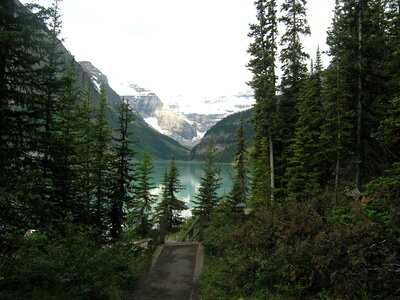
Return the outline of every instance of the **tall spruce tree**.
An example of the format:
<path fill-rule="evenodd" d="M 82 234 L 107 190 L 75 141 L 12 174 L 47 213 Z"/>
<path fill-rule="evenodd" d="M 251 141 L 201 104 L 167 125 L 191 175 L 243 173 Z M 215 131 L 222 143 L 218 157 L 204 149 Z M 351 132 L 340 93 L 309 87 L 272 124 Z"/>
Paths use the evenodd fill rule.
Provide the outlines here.
<path fill-rule="evenodd" d="M 276 41 L 278 33 L 276 12 L 276 0 L 261 0 L 255 2 L 258 23 L 250 26 L 250 30 L 249 37 L 253 38 L 254 42 L 250 44 L 248 51 L 252 57 L 248 65 L 253 74 L 253 78 L 248 84 L 254 89 L 256 102 L 254 117 L 254 128 L 255 132 L 253 157 L 256 164 L 269 164 L 269 167 L 256 166 L 254 170 L 260 170 L 260 173 L 254 173 L 253 181 L 258 181 L 252 186 L 261 185 L 265 185 L 268 181 L 270 188 L 265 190 L 270 195 L 270 202 L 274 202 L 275 176 L 275 169 L 274 164 L 275 160 L 274 149 L 274 136 L 276 133 L 276 105 L 277 101 L 276 92 L 276 85 L 277 77 L 275 73 L 275 64 L 277 53 L 277 45 Z M 262 149 L 268 148 L 269 154 L 267 160 L 261 159 Z M 258 192 L 253 194 L 253 199 L 257 194 L 263 199 L 267 199 L 267 194 L 261 196 Z M 268 137 L 267 141 L 263 141 L 264 136 Z M 262 141 L 268 143 L 263 146 Z"/>
<path fill-rule="evenodd" d="M 184 201 L 178 199 L 176 194 L 184 188 L 181 183 L 179 177 L 179 171 L 176 166 L 174 156 L 170 160 L 169 170 L 165 170 L 162 182 L 162 189 L 161 200 L 158 204 L 156 208 L 158 220 L 164 219 L 165 223 L 165 228 L 168 232 L 176 229 L 182 223 L 183 219 L 181 216 L 181 212 L 187 208 L 187 207 Z"/>
<path fill-rule="evenodd" d="M 299 115 L 296 126 L 293 142 L 289 147 L 288 151 L 289 155 L 288 161 L 289 163 L 286 172 L 286 176 L 288 179 L 287 189 L 289 198 L 304 203 L 308 203 L 317 195 L 321 193 L 321 184 L 320 179 L 325 157 L 321 151 L 320 133 L 323 122 L 322 103 L 322 75 L 323 68 L 319 49 L 318 49 L 314 66 L 311 67 L 312 71 L 305 80 L 296 104 L 296 109 Z"/>
<path fill-rule="evenodd" d="M 112 130 L 107 119 L 107 114 L 109 110 L 108 104 L 105 92 L 105 88 L 103 84 L 100 87 L 100 96 L 94 119 L 93 130 L 94 137 L 93 162 L 93 170 L 94 176 L 93 180 L 95 200 L 94 209 L 94 215 L 95 219 L 93 221 L 98 224 L 99 229 L 102 228 L 104 229 L 106 224 L 106 212 L 110 188 L 109 183 L 111 175 L 111 155 L 110 150 L 112 138 L 111 134 Z"/>
<path fill-rule="evenodd" d="M 91 82 L 88 82 L 87 86 L 77 110 L 77 120 L 76 125 L 79 136 L 77 142 L 77 163 L 76 167 L 78 174 L 78 193 L 81 204 L 81 210 L 78 214 L 77 218 L 81 224 L 90 225 L 94 217 L 93 213 L 94 209 L 93 200 L 95 196 L 94 179 L 94 150 L 95 148 L 93 120 L 94 114 L 94 109 L 92 106 L 92 87 Z"/>
<path fill-rule="evenodd" d="M 347 62 L 353 54 L 345 51 L 343 45 L 349 40 L 345 31 L 349 25 L 343 15 L 341 4 L 336 0 L 335 11 L 331 27 L 328 31 L 327 43 L 330 48 L 328 53 L 332 58 L 332 62 L 326 72 L 326 79 L 327 87 L 324 95 L 323 108 L 323 112 L 325 121 L 321 129 L 321 139 L 326 159 L 325 171 L 330 171 L 326 173 L 326 181 L 332 185 L 337 196 L 339 191 L 339 187 L 347 181 L 347 177 L 346 173 L 354 155 L 353 143 L 352 138 L 354 125 L 353 121 L 355 114 L 350 102 L 351 93 L 350 93 L 348 77 L 348 66 Z"/>
<path fill-rule="evenodd" d="M 214 208 L 219 202 L 221 198 L 217 192 L 221 185 L 220 181 L 221 179 L 219 176 L 219 168 L 215 166 L 214 157 L 216 149 L 214 143 L 214 138 L 212 134 L 209 139 L 206 155 L 205 162 L 205 167 L 203 168 L 204 174 L 200 179 L 200 183 L 197 194 L 195 196 L 193 213 L 196 214 L 201 215 L 208 219 L 211 213 Z"/>
<path fill-rule="evenodd" d="M 0 221 L 0 251 L 7 251 L 11 248 L 18 246 L 17 240 L 25 233 L 28 228 L 34 228 L 39 222 L 39 213 L 43 205 L 38 188 L 44 184 L 42 176 L 37 167 L 37 157 L 31 154 L 38 152 L 36 138 L 38 125 L 38 98 L 37 94 L 38 80 L 41 75 L 39 68 L 42 55 L 42 49 L 45 33 L 44 22 L 48 16 L 44 9 L 37 5 L 31 5 L 24 7 L 12 0 L 5 0 L 0 3 L 0 122 Z"/>
<path fill-rule="evenodd" d="M 280 88 L 282 94 L 278 108 L 280 132 L 279 150 L 280 156 L 278 161 L 277 176 L 280 180 L 280 186 L 283 187 L 283 183 L 287 180 L 284 176 L 287 165 L 288 153 L 289 146 L 294 135 L 295 125 L 298 119 L 298 113 L 296 109 L 296 104 L 299 100 L 301 90 L 307 71 L 306 60 L 309 56 L 304 52 L 301 40 L 301 36 L 305 36 L 310 34 L 310 29 L 306 17 L 306 0 L 285 0 L 282 4 L 281 10 L 283 15 L 279 20 L 285 27 L 285 31 L 282 36 L 280 43 L 282 47 L 280 54 L 280 59 L 282 66 L 282 76 Z"/>
<path fill-rule="evenodd" d="M 333 80 L 328 80 L 329 84 L 328 90 L 337 91 L 340 96 L 335 100 L 328 96 L 327 106 L 334 101 L 340 104 L 341 108 L 338 112 L 342 113 L 340 126 L 342 130 L 341 140 L 347 139 L 346 143 L 341 143 L 340 150 L 341 156 L 335 161 L 342 166 L 336 169 L 346 168 L 343 179 L 349 181 L 351 176 L 358 189 L 362 189 L 363 184 L 373 175 L 382 171 L 382 163 L 381 148 L 371 137 L 371 133 L 379 126 L 379 122 L 383 117 L 382 103 L 387 103 L 389 98 L 386 83 L 390 82 L 389 75 L 386 70 L 388 45 L 385 29 L 384 8 L 381 1 L 361 1 L 338 0 L 336 4 L 334 21 L 328 35 L 329 53 L 332 57 L 332 64 L 328 76 Z M 337 177 L 335 186 L 339 186 Z"/>
<path fill-rule="evenodd" d="M 240 120 L 240 125 L 237 131 L 236 136 L 236 141 L 235 164 L 234 166 L 235 170 L 235 174 L 233 178 L 233 182 L 231 191 L 228 197 L 228 201 L 230 209 L 233 214 L 237 215 L 243 212 L 243 207 L 247 205 L 248 187 L 247 180 L 248 182 L 247 170 L 246 147 L 244 135 L 244 129 L 243 125 L 244 121 L 242 116 Z"/>
<path fill-rule="evenodd" d="M 132 205 L 128 206 L 129 214 L 128 218 L 130 223 L 132 223 L 136 228 L 140 235 L 144 236 L 149 233 L 152 227 L 153 223 L 152 217 L 153 215 L 153 206 L 156 200 L 156 196 L 150 192 L 157 187 L 153 182 L 154 178 L 150 175 L 153 173 L 154 167 L 150 160 L 150 156 L 148 152 L 144 151 L 142 156 L 142 160 L 137 164 L 136 169 L 136 188 Z"/>
<path fill-rule="evenodd" d="M 78 205 L 79 201 L 78 188 L 76 184 L 78 180 L 78 175 L 76 167 L 77 161 L 77 157 L 79 128 L 76 127 L 77 123 L 77 103 L 81 95 L 80 91 L 75 86 L 75 81 L 76 71 L 74 68 L 74 61 L 71 59 L 69 66 L 66 66 L 65 75 L 66 84 L 62 91 L 61 100 L 63 104 L 59 113 L 58 128 L 59 129 L 58 140 L 59 147 L 57 150 L 57 154 L 54 158 L 54 162 L 57 167 L 54 173 L 55 186 L 58 190 L 57 193 L 60 194 L 61 201 L 60 206 L 62 221 L 66 222 L 71 216 L 73 219 L 82 208 Z"/>
<path fill-rule="evenodd" d="M 114 139 L 115 144 L 113 157 L 114 165 L 113 164 L 114 174 L 112 180 L 112 184 L 110 198 L 111 203 L 110 216 L 110 235 L 113 240 L 116 241 L 121 237 L 125 213 L 124 212 L 124 206 L 132 202 L 134 190 L 134 172 L 135 170 L 133 161 L 136 153 L 130 147 L 133 142 L 130 136 L 129 128 L 134 119 L 129 103 L 124 99 L 120 106 L 118 114 L 119 122 L 119 127 L 117 130 L 117 135 Z"/>
<path fill-rule="evenodd" d="M 73 102 L 78 100 L 74 97 L 65 97 L 73 87 L 73 75 L 68 69 L 72 66 L 65 60 L 60 36 L 61 30 L 61 22 L 59 12 L 59 0 L 54 0 L 49 11 L 49 17 L 46 24 L 48 28 L 41 28 L 45 34 L 40 46 L 41 50 L 40 62 L 37 67 L 38 76 L 35 93 L 37 97 L 37 105 L 33 110 L 37 114 L 36 124 L 38 124 L 34 142 L 41 171 L 45 182 L 41 187 L 40 196 L 43 204 L 38 212 L 39 218 L 38 228 L 50 228 L 63 231 L 67 214 L 68 199 L 72 197 L 71 182 L 67 182 L 66 178 L 71 179 L 72 174 L 69 160 L 73 155 L 74 147 L 73 143 L 69 143 L 72 138 L 68 129 L 70 125 L 73 112 Z"/>

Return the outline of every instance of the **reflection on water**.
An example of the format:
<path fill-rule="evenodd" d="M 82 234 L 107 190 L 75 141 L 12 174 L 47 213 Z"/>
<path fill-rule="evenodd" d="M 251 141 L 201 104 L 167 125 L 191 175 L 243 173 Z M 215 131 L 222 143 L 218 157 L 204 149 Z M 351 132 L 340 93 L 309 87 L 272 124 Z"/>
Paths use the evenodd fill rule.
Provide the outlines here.
<path fill-rule="evenodd" d="M 204 163 L 180 161 L 175 161 L 176 165 L 180 173 L 180 180 L 185 189 L 181 191 L 177 194 L 178 199 L 185 201 L 190 209 L 192 206 L 192 200 L 194 200 L 194 196 L 197 192 L 199 185 L 200 179 L 203 174 Z M 220 167 L 221 186 L 218 192 L 221 197 L 229 193 L 232 185 L 231 179 L 234 174 L 233 167 L 229 164 L 218 164 L 219 169 Z M 155 167 L 152 175 L 154 178 L 154 183 L 158 185 L 158 188 L 153 190 L 153 194 L 161 195 L 161 184 L 162 178 L 165 172 L 165 169 L 169 167 L 169 161 L 157 161 L 153 163 Z M 189 213 L 185 211 L 184 215 L 188 215 Z"/>

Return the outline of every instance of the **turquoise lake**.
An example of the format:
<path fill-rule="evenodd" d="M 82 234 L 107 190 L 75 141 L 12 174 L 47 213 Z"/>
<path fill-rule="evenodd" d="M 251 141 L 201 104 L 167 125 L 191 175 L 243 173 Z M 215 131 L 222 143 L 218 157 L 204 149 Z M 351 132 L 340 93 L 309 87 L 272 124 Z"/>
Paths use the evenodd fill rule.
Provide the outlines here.
<path fill-rule="evenodd" d="M 179 170 L 180 174 L 179 178 L 182 184 L 185 188 L 177 194 L 178 199 L 185 201 L 190 209 L 192 206 L 192 201 L 196 193 L 200 183 L 200 179 L 203 174 L 204 163 L 198 162 L 176 161 L 176 165 Z M 218 192 L 220 196 L 226 195 L 230 192 L 232 184 L 231 179 L 234 175 L 234 171 L 231 164 L 216 164 L 220 169 L 221 186 Z M 153 194 L 161 195 L 161 182 L 166 168 L 169 168 L 169 161 L 154 161 L 153 163 L 155 167 L 152 175 L 154 178 L 153 182 L 158 185 L 158 188 L 153 190 Z M 182 214 L 185 216 L 191 214 L 187 211 Z"/>

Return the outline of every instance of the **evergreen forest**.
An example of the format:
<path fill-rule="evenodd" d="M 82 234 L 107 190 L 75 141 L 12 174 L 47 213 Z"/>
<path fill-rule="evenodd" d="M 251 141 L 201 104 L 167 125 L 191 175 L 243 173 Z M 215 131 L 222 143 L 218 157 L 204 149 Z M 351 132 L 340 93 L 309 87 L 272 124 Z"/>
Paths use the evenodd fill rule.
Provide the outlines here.
<path fill-rule="evenodd" d="M 327 38 L 329 65 L 324 66 L 320 50 L 311 55 L 304 51 L 303 38 L 311 34 L 307 19 L 307 0 L 259 0 L 254 2 L 256 22 L 249 27 L 249 36 L 252 41 L 248 48 L 251 59 L 247 65 L 253 76 L 248 85 L 253 89 L 256 102 L 253 109 L 229 118 L 211 129 L 201 143 L 204 147 L 204 169 L 189 218 L 181 216 L 189 205 L 176 195 L 183 189 L 175 159 L 172 155 L 156 195 L 152 157 L 147 151 L 135 153 L 134 115 L 128 101 L 124 100 L 115 108 L 109 106 L 104 85 L 99 87 L 99 99 L 94 102 L 91 82 L 81 89 L 77 81 L 75 63 L 63 54 L 59 0 L 55 0 L 49 9 L 36 4 L 23 5 L 13 0 L 2 0 L 0 7 L 0 299 L 132 299 L 133 290 L 145 271 L 152 253 L 132 246 L 133 240 L 150 239 L 161 230 L 168 235 L 181 235 L 196 218 L 201 218 L 203 229 L 200 239 L 205 249 L 205 262 L 198 288 L 198 299 L 400 299 L 400 2 L 396 0 L 335 0 L 335 10 Z M 233 156 L 232 190 L 221 197 L 218 161 Z M 225 152 L 219 153 L 217 131 L 232 131 Z M 110 122 L 109 114 L 113 109 L 118 119 Z"/>

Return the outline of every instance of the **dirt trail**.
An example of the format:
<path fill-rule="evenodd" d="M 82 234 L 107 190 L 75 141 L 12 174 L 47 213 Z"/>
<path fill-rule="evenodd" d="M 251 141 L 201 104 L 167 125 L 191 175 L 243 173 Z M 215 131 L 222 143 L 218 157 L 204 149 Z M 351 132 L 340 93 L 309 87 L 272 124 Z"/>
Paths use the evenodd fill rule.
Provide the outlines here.
<path fill-rule="evenodd" d="M 186 300 L 195 299 L 195 281 L 201 270 L 203 258 L 201 244 L 197 243 L 173 243 L 171 244 L 166 244 L 156 251 L 153 260 L 154 264 L 147 275 L 141 283 L 135 295 L 134 299 L 147 300 Z"/>

